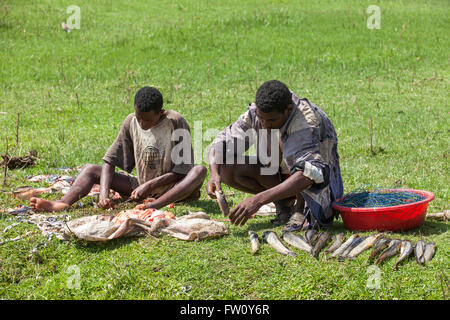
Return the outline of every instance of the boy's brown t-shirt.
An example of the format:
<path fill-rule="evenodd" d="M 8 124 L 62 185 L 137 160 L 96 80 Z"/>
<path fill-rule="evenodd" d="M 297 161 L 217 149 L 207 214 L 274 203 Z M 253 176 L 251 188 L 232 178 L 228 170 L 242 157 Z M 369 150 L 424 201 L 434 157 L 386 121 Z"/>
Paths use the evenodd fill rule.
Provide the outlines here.
<path fill-rule="evenodd" d="M 191 155 L 189 163 L 185 163 L 175 164 L 171 158 L 172 150 L 177 144 L 182 142 L 182 138 L 178 141 L 172 141 L 172 133 L 178 129 L 184 129 L 190 132 L 189 126 L 184 118 L 177 112 L 170 110 L 164 110 L 159 123 L 153 127 L 147 130 L 143 130 L 138 123 L 134 113 L 128 115 L 121 127 L 119 134 L 103 158 L 103 160 L 129 173 L 136 167 L 137 177 L 139 185 L 167 173 L 172 172 L 183 174 L 187 174 L 194 165 L 193 151 L 191 141 L 189 141 Z M 163 194 L 173 186 L 173 184 L 159 187 L 152 191 L 151 196 L 158 197 Z"/>

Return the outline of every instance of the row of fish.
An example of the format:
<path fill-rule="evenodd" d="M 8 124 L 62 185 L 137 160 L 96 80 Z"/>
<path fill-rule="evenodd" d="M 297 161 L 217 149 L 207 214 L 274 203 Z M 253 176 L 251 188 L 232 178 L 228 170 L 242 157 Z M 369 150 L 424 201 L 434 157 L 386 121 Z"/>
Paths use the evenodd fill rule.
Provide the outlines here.
<path fill-rule="evenodd" d="M 353 234 L 346 241 L 343 233 L 336 234 L 332 237 L 327 231 L 319 232 L 312 230 L 307 230 L 303 236 L 288 232 L 283 233 L 282 237 L 285 242 L 291 246 L 304 251 L 310 254 L 317 259 L 321 250 L 326 247 L 331 239 L 331 245 L 324 251 L 332 258 L 336 258 L 340 261 L 347 259 L 352 260 L 368 249 L 373 248 L 368 260 L 373 261 L 378 254 L 379 256 L 374 264 L 379 264 L 388 258 L 392 257 L 400 253 L 399 258 L 393 268 L 396 269 L 400 263 L 406 259 L 414 252 L 416 259 L 419 264 L 424 265 L 432 259 L 436 251 L 436 247 L 434 242 L 427 243 L 423 240 L 418 241 L 415 246 L 408 240 L 391 239 L 386 237 L 384 233 L 380 233 L 361 238 L 358 234 Z M 272 231 L 264 231 L 263 237 L 268 244 L 274 249 L 281 254 L 291 256 L 296 256 L 297 254 L 284 245 L 276 233 Z M 253 255 L 259 250 L 260 244 L 258 235 L 253 231 L 249 231 L 249 237 Z"/>

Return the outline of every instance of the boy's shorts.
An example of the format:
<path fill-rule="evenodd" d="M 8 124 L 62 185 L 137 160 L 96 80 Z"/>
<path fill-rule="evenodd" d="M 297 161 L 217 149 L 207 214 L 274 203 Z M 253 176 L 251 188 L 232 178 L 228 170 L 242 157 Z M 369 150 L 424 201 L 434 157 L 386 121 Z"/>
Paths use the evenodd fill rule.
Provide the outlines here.
<path fill-rule="evenodd" d="M 131 188 L 134 191 L 139 185 L 138 179 L 134 176 L 129 174 L 127 175 L 128 177 L 130 182 Z"/>
<path fill-rule="evenodd" d="M 190 195 L 186 198 L 176 202 L 189 201 L 195 201 L 199 199 L 201 194 L 201 186 Z M 135 190 L 139 185 L 138 179 L 134 176 L 130 174 L 126 174 L 129 179 L 132 190 Z M 164 193 L 168 191 L 168 190 L 172 188 L 177 184 L 175 183 L 167 187 L 166 191 Z"/>

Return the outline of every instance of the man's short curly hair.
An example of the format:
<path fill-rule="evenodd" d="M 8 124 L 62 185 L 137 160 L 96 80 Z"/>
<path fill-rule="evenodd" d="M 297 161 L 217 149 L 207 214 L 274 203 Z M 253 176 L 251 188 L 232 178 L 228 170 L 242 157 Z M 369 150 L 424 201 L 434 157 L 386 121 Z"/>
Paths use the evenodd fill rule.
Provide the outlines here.
<path fill-rule="evenodd" d="M 163 104 L 163 97 L 160 91 L 154 87 L 150 87 L 146 86 L 138 90 L 135 96 L 134 100 L 134 104 L 137 109 L 142 112 L 147 112 L 152 111 L 156 113 L 161 111 Z"/>
<path fill-rule="evenodd" d="M 262 112 L 267 113 L 275 111 L 281 113 L 286 109 L 288 105 L 292 103 L 292 96 L 290 91 L 287 86 L 283 83 L 277 80 L 269 80 L 271 81 L 264 82 L 257 91 L 256 96 L 255 102 L 258 109 Z"/>

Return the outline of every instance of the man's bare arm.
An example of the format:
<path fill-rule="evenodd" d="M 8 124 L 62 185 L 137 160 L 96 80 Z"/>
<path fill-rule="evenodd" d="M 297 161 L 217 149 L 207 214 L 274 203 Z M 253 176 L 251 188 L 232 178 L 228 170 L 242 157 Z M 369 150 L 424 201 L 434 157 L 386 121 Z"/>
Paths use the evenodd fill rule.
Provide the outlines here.
<path fill-rule="evenodd" d="M 288 198 L 296 195 L 313 184 L 312 180 L 304 176 L 301 171 L 297 171 L 285 181 L 272 188 L 259 193 L 252 197 L 244 200 L 235 207 L 231 212 L 229 216 L 232 223 L 237 225 L 241 225 L 245 224 L 249 217 L 259 209 L 263 205 L 271 202 Z"/>
<path fill-rule="evenodd" d="M 291 176 L 287 179 L 278 185 L 272 188 L 255 195 L 259 197 L 259 202 L 263 205 L 271 202 L 292 197 L 296 195 L 313 184 L 313 180 L 310 179 L 303 175 L 302 171 L 297 171 Z"/>
<path fill-rule="evenodd" d="M 216 198 L 215 192 L 218 188 L 220 190 L 221 188 L 220 183 L 221 185 L 220 172 L 220 165 L 216 163 L 215 159 L 216 157 L 215 153 L 215 149 L 214 147 L 209 150 L 208 159 L 210 171 L 210 179 L 207 185 L 206 189 L 209 196 L 213 198 Z"/>

